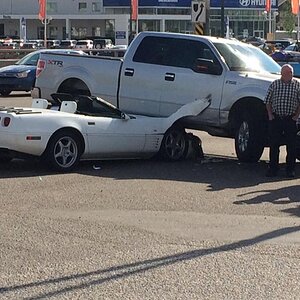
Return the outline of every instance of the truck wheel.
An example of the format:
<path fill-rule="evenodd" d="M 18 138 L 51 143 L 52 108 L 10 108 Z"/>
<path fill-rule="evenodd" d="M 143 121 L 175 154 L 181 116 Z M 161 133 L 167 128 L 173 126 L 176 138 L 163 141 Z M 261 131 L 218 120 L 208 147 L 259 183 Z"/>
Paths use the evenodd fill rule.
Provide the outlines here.
<path fill-rule="evenodd" d="M 186 137 L 186 133 L 183 129 L 174 127 L 170 127 L 164 135 L 159 153 L 160 153 L 161 157 L 169 161 L 177 161 L 183 159 L 186 155 L 188 148 L 188 143 Z"/>
<path fill-rule="evenodd" d="M 11 92 L 10 90 L 0 90 L 0 94 L 3 96 L 9 96 Z"/>
<path fill-rule="evenodd" d="M 260 158 L 263 152 L 264 148 L 264 143 L 263 136 L 265 132 L 262 128 L 263 124 L 262 121 L 249 116 L 243 116 L 240 120 L 237 127 L 235 135 L 235 149 L 238 159 L 242 162 L 257 162 Z"/>
<path fill-rule="evenodd" d="M 54 170 L 66 172 L 70 171 L 78 164 L 81 154 L 81 147 L 79 139 L 76 134 L 69 131 L 64 130 L 55 134 L 51 139 L 47 147 L 45 158 L 46 161 Z"/>

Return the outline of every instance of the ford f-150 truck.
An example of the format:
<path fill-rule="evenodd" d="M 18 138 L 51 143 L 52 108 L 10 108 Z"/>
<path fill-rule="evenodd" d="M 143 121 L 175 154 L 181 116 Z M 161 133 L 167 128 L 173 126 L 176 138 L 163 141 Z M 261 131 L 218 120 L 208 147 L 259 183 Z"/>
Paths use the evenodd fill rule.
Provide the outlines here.
<path fill-rule="evenodd" d="M 270 83 L 280 76 L 280 66 L 262 51 L 254 46 L 233 40 L 214 37 L 170 33 L 148 32 L 142 32 L 132 41 L 125 54 L 124 58 L 115 58 L 88 56 L 61 55 L 49 53 L 42 53 L 37 67 L 35 87 L 32 91 L 32 97 L 45 98 L 51 101 L 51 94 L 56 92 L 92 95 L 103 98 L 126 112 L 155 116 L 167 116 L 173 113 L 181 106 L 196 99 L 211 97 L 211 106 L 198 116 L 184 119 L 180 124 L 186 128 L 197 129 L 205 131 L 212 135 L 235 138 L 235 147 L 237 156 L 240 161 L 253 162 L 258 161 L 267 143 L 266 138 L 267 116 L 263 101 Z"/>

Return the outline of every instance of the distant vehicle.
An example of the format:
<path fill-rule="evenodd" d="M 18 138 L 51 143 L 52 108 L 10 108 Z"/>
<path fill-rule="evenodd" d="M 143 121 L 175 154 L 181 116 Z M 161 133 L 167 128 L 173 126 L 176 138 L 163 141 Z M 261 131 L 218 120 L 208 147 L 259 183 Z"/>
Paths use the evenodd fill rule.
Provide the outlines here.
<path fill-rule="evenodd" d="M 25 43 L 21 43 L 20 46 L 21 49 L 36 49 L 37 47 L 37 43 L 35 42 L 23 42 Z"/>
<path fill-rule="evenodd" d="M 259 46 L 264 44 L 265 42 L 265 40 L 259 37 L 249 37 L 242 40 L 242 41 L 253 45 L 255 46 Z"/>
<path fill-rule="evenodd" d="M 300 51 L 300 47 L 299 43 L 294 43 L 290 45 L 285 48 L 286 51 L 298 51 L 298 52 Z"/>
<path fill-rule="evenodd" d="M 77 42 L 76 40 L 62 40 L 60 43 L 60 48 L 67 49 L 71 49 L 75 48 L 75 46 Z"/>
<path fill-rule="evenodd" d="M 18 44 L 15 42 L 11 42 L 7 43 L 3 42 L 1 43 L 0 44 L 0 49 L 15 49 L 19 48 Z"/>
<path fill-rule="evenodd" d="M 78 40 L 74 48 L 77 49 L 93 49 L 93 41 L 91 40 Z"/>
<path fill-rule="evenodd" d="M 94 39 L 94 48 L 97 49 L 109 49 L 113 47 L 113 44 L 111 39 L 105 39 L 103 38 L 97 39 L 98 38 Z"/>
<path fill-rule="evenodd" d="M 36 65 L 41 53 L 48 52 L 54 52 L 58 54 L 65 54 L 88 55 L 82 51 L 78 50 L 64 49 L 42 49 L 30 53 L 21 59 L 15 64 L 0 68 L 0 95 L 4 96 L 8 96 L 12 91 L 30 91 L 33 86 L 35 82 L 36 74 Z"/>
<path fill-rule="evenodd" d="M 61 44 L 60 40 L 47 40 L 47 48 L 49 49 L 53 49 L 60 48 L 60 44 Z"/>
<path fill-rule="evenodd" d="M 282 50 L 286 48 L 286 47 L 291 45 L 295 41 L 288 39 L 284 39 L 286 40 L 267 40 L 266 43 L 267 44 L 274 47 L 277 50 Z"/>

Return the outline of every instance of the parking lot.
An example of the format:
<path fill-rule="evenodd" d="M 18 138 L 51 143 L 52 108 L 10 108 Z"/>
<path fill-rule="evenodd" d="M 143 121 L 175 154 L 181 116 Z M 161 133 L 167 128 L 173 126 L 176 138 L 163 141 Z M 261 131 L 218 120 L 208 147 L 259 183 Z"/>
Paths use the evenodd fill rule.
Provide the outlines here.
<path fill-rule="evenodd" d="M 205 159 L 201 161 L 189 160 L 172 163 L 155 160 L 98 161 L 82 162 L 74 172 L 67 174 L 52 173 L 34 160 L 13 160 L 9 165 L 0 165 L 0 258 L 0 299 L 224 299 L 299 299 L 300 289 L 300 204 L 300 165 L 298 161 L 298 174 L 295 179 L 287 179 L 283 175 L 273 179 L 264 177 L 268 155 L 266 149 L 260 162 L 255 164 L 241 164 L 235 158 L 233 140 L 212 137 L 202 132 L 195 132 L 202 140 Z M 0 106 L 31 106 L 30 94 L 12 93 L 8 98 L 0 98 Z M 284 149 L 281 154 L 281 162 L 286 158 Z"/>

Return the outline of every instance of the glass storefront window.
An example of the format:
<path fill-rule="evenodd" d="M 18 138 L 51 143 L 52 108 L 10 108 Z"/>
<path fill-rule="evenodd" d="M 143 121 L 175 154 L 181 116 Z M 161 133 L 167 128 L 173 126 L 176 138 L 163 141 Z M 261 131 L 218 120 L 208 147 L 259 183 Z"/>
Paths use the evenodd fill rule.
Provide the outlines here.
<path fill-rule="evenodd" d="M 87 28 L 85 27 L 72 27 L 71 30 L 71 34 L 72 38 L 81 39 L 85 38 L 87 34 Z"/>
<path fill-rule="evenodd" d="M 189 22 L 181 20 L 166 20 L 165 23 L 165 31 L 168 32 L 188 33 L 190 33 L 194 31 L 192 22 Z"/>
<path fill-rule="evenodd" d="M 102 2 L 92 2 L 92 12 L 101 12 L 101 7 L 102 9 L 101 3 Z"/>
<path fill-rule="evenodd" d="M 55 2 L 47 2 L 47 13 L 57 13 L 57 3 Z"/>
<path fill-rule="evenodd" d="M 105 20 L 105 37 L 108 37 L 112 39 L 115 37 L 115 21 L 113 20 Z"/>
<path fill-rule="evenodd" d="M 160 21 L 158 20 L 139 20 L 138 25 L 139 32 L 144 31 L 160 31 Z"/>

